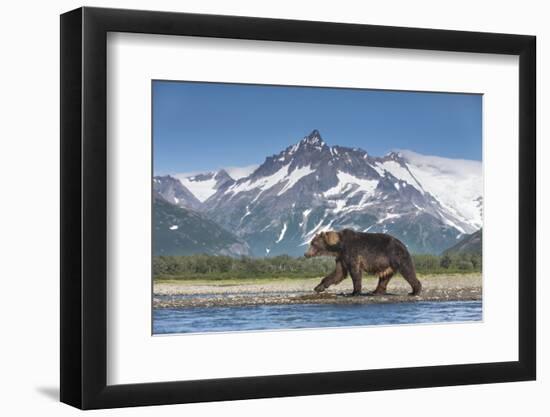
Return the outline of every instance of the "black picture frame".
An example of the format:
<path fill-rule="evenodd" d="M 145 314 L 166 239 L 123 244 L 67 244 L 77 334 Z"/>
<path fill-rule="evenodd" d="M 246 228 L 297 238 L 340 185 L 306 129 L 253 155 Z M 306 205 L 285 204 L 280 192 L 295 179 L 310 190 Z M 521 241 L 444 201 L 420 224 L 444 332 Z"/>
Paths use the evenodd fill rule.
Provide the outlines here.
<path fill-rule="evenodd" d="M 61 337 L 61 401 L 82 409 L 89 409 L 322 394 L 532 380 L 536 378 L 536 118 L 536 37 L 530 36 L 334 23 L 178 13 L 94 8 L 84 7 L 61 15 Z M 519 361 L 507 362 L 264 376 L 107 386 L 107 317 L 106 306 L 107 180 L 106 41 L 108 32 L 121 32 L 329 44 L 515 55 L 519 56 L 519 274 Z"/>

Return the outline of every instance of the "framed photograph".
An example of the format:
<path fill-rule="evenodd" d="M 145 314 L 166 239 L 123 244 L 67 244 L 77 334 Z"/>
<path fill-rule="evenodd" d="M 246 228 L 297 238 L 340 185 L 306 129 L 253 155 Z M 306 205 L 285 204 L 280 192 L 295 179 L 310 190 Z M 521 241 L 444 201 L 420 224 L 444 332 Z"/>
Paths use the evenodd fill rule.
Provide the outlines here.
<path fill-rule="evenodd" d="M 81 8 L 61 15 L 61 401 L 85 409 L 274 397 L 533 380 L 536 376 L 535 36 L 224 16 L 93 8 Z"/>

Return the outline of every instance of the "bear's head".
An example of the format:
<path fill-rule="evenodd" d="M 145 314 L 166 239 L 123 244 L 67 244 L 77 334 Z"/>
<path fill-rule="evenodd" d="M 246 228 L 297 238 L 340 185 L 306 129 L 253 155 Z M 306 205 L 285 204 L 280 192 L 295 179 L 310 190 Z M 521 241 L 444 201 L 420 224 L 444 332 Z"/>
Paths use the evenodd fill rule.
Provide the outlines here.
<path fill-rule="evenodd" d="M 316 235 L 312 240 L 308 249 L 304 255 L 307 258 L 318 256 L 337 256 L 340 251 L 341 238 L 339 233 L 334 231 L 329 231 L 327 232 L 322 232 Z"/>

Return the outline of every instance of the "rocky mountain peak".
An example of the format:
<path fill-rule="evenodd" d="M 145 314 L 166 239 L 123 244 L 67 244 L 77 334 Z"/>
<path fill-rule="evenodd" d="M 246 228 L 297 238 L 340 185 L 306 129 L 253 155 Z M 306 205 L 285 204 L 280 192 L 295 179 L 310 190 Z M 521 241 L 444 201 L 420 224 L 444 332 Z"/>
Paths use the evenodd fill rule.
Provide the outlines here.
<path fill-rule="evenodd" d="M 315 128 L 311 133 L 303 138 L 301 142 L 310 144 L 319 145 L 324 145 L 324 142 L 319 131 Z"/>
<path fill-rule="evenodd" d="M 219 181 L 220 180 L 226 181 L 227 180 L 231 180 L 232 178 L 227 172 L 225 169 L 221 169 L 215 173 L 215 179 Z"/>
<path fill-rule="evenodd" d="M 309 134 L 296 143 L 287 147 L 279 153 L 266 157 L 264 163 L 249 176 L 255 178 L 271 175 L 282 167 L 291 165 L 291 170 L 300 167 L 314 163 L 318 163 L 319 160 L 328 158 L 330 155 L 329 151 L 330 149 L 323 140 L 319 131 L 315 129 Z M 243 182 L 243 179 L 238 180 Z"/>
<path fill-rule="evenodd" d="M 202 182 L 211 180 L 215 181 L 217 186 L 218 186 L 228 181 L 233 181 L 233 178 L 223 169 L 219 169 L 221 170 L 202 173 L 194 175 L 190 175 L 184 178 L 188 181 L 193 182 Z"/>
<path fill-rule="evenodd" d="M 292 147 L 294 151 L 303 149 L 320 151 L 327 147 L 321 136 L 320 132 L 315 128 L 311 133 L 306 136 L 298 143 Z"/>

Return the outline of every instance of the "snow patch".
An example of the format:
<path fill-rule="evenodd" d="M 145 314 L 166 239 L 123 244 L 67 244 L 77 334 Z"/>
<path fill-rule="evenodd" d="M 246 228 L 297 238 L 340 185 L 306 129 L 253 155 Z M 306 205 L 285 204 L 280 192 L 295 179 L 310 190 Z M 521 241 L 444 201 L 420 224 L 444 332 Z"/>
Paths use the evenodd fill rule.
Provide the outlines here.
<path fill-rule="evenodd" d="M 377 224 L 375 223 L 363 230 L 363 232 L 367 232 L 373 227 Z"/>
<path fill-rule="evenodd" d="M 181 177 L 178 175 L 177 177 L 180 181 L 199 201 L 204 202 L 217 191 L 216 188 L 217 180 L 212 175 L 212 178 L 203 181 L 197 180 L 193 177 Z"/>
<path fill-rule="evenodd" d="M 318 224 L 313 227 L 313 229 L 312 229 L 304 235 L 305 240 L 300 246 L 308 244 L 313 236 L 322 225 L 325 220 L 327 215 L 326 216 L 326 212 L 324 216 L 318 223 Z"/>
<path fill-rule="evenodd" d="M 240 220 L 241 224 L 242 222 L 245 218 L 251 214 L 251 212 L 249 208 L 249 205 L 246 205 L 245 209 L 246 211 L 245 213 Z"/>
<path fill-rule="evenodd" d="M 385 217 L 383 218 L 378 220 L 377 223 L 380 224 L 385 222 L 388 220 L 395 218 L 401 217 L 401 214 L 387 213 Z"/>
<path fill-rule="evenodd" d="M 330 201 L 333 202 L 337 205 L 336 206 L 333 210 L 332 209 L 333 213 L 337 213 L 343 211 L 346 207 L 347 200 L 346 199 L 343 199 L 339 200 L 334 200 Z"/>
<path fill-rule="evenodd" d="M 302 167 L 294 169 L 288 176 L 286 179 L 287 181 L 286 185 L 283 188 L 277 195 L 281 195 L 293 187 L 299 180 L 308 175 L 314 172 L 310 165 L 308 166 Z"/>
<path fill-rule="evenodd" d="M 307 209 L 303 211 L 302 215 L 303 219 L 301 223 L 299 223 L 299 227 L 302 227 L 306 222 L 309 215 L 312 211 L 312 209 Z"/>
<path fill-rule="evenodd" d="M 287 229 L 287 223 L 284 223 L 284 224 L 278 239 L 277 239 L 275 243 L 278 243 L 283 239 Z"/>
<path fill-rule="evenodd" d="M 236 194 L 253 190 L 259 188 L 262 192 L 272 187 L 283 180 L 287 177 L 289 165 L 285 165 L 273 174 L 269 176 L 262 177 L 258 179 L 254 180 L 250 179 L 243 181 L 237 183 L 228 188 L 227 192 Z"/>
<path fill-rule="evenodd" d="M 412 176 L 408 170 L 396 161 L 390 160 L 391 161 L 386 161 L 380 164 L 376 164 L 380 167 L 379 168 L 390 173 L 398 179 L 408 183 L 413 186 L 416 186 L 422 194 L 424 190 L 421 184 Z"/>
<path fill-rule="evenodd" d="M 449 219 L 443 216 L 442 215 L 442 219 L 444 223 L 458 230 L 460 233 L 465 234 L 465 232 L 463 228 L 459 226 L 455 223 Z"/>
<path fill-rule="evenodd" d="M 315 171 L 309 166 L 295 168 L 293 171 L 289 172 L 289 164 L 283 166 L 277 171 L 271 175 L 252 180 L 253 179 L 247 179 L 234 184 L 228 188 L 227 192 L 234 194 L 259 189 L 259 193 L 253 201 L 254 201 L 258 198 L 260 194 L 278 184 L 286 181 L 286 183 L 277 195 L 281 195 L 290 189 L 302 178 Z"/>
<path fill-rule="evenodd" d="M 384 177 L 386 173 L 384 169 L 382 168 L 377 164 L 372 164 L 374 165 L 369 165 L 382 177 Z"/>
<path fill-rule="evenodd" d="M 350 197 L 360 192 L 363 192 L 369 194 L 373 194 L 378 184 L 377 180 L 362 179 L 354 176 L 345 172 L 339 171 L 337 173 L 338 181 L 337 185 L 331 188 L 323 193 L 324 197 L 328 197 L 342 194 L 348 191 L 352 186 L 357 186 L 354 191 L 347 196 Z"/>
<path fill-rule="evenodd" d="M 335 220 L 336 219 L 333 219 L 326 225 L 319 228 L 318 231 L 319 233 L 324 232 L 331 230 L 331 227 Z"/>
<path fill-rule="evenodd" d="M 362 210 L 367 207 L 376 203 L 373 201 L 368 202 L 365 200 L 369 199 L 369 195 L 363 195 L 363 196 L 358 204 L 354 205 L 347 205 L 344 207 L 342 207 L 338 212 L 336 209 L 332 209 L 334 213 L 341 212 L 347 214 L 351 213 L 352 212 Z M 337 203 L 337 208 L 338 210 L 338 201 Z"/>

